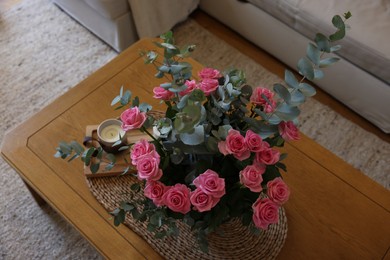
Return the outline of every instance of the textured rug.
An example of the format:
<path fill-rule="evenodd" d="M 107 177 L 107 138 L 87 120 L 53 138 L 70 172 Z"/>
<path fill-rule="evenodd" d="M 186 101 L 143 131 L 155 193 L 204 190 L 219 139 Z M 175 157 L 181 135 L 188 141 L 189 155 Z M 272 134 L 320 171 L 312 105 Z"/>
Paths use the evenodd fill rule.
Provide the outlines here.
<path fill-rule="evenodd" d="M 17 4 L 0 12 L 0 122 L 0 142 L 2 142 L 4 134 L 35 113 L 117 55 L 114 51 L 60 10 L 48 0 L 22 1 Z M 0 259 L 101 259 L 99 253 L 76 231 L 49 207 L 40 208 L 36 204 L 15 171 L 0 158 L 0 221 Z M 345 119 L 327 107 L 312 99 L 304 105 L 301 121 L 301 131 L 309 136 L 387 188 L 390 188 L 390 144 L 384 142 Z M 222 69 L 233 65 L 245 70 L 250 84 L 254 86 L 259 85 L 270 85 L 280 80 L 249 58 L 230 46 L 222 42 L 191 19 L 175 27 L 175 36 L 179 44 L 194 43 L 199 47 L 193 57 L 204 65 Z"/>

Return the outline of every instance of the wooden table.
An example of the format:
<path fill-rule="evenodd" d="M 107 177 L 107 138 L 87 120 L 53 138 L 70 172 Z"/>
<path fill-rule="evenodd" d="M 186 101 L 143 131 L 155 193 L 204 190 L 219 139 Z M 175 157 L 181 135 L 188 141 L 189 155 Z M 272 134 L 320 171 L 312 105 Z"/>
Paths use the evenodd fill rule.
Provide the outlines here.
<path fill-rule="evenodd" d="M 152 97 L 152 88 L 160 83 L 154 76 L 155 72 L 153 67 L 144 65 L 143 60 L 138 54 L 140 50 L 156 48 L 149 40 L 141 40 L 98 71 L 14 130 L 5 136 L 1 153 L 7 162 L 15 168 L 37 199 L 41 198 L 48 203 L 83 235 L 105 257 L 111 259 L 157 259 L 161 258 L 147 243 L 125 226 L 115 227 L 109 215 L 89 191 L 82 173 L 83 166 L 79 160 L 71 163 L 54 158 L 55 149 L 60 140 L 82 140 L 87 125 L 97 124 L 105 119 L 118 116 L 118 111 L 114 111 L 110 106 L 111 99 L 116 96 L 121 86 L 129 89 L 143 101 L 154 104 L 154 110 L 162 109 Z M 288 237 L 278 259 L 390 259 L 390 192 L 367 177 L 304 135 L 302 140 L 286 145 L 285 149 L 289 155 L 286 161 L 288 169 L 285 179 L 292 191 L 291 198 L 285 207 L 289 226 Z M 201 65 L 192 60 L 195 70 L 200 70 Z"/>

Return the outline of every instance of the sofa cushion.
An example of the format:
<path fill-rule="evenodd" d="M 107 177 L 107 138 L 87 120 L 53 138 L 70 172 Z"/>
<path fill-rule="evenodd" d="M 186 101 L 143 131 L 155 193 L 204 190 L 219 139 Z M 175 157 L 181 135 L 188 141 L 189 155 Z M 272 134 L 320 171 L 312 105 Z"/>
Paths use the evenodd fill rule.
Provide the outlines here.
<path fill-rule="evenodd" d="M 114 20 L 119 17 L 129 12 L 130 10 L 129 5 L 127 0 L 84 0 L 84 2 L 92 8 L 103 16 L 110 19 Z"/>
<path fill-rule="evenodd" d="M 374 0 L 370 1 L 362 0 L 345 0 L 341 1 L 335 0 L 320 1 L 308 0 L 283 0 L 279 1 L 267 0 L 246 0 L 249 2 L 267 12 L 307 37 L 311 40 L 316 32 L 320 31 L 328 35 L 334 32 L 334 28 L 331 23 L 332 16 L 336 14 L 341 15 L 347 11 L 351 11 L 353 17 L 346 23 L 352 26 L 343 42 L 343 48 L 337 54 L 380 79 L 390 84 L 390 75 L 389 71 L 390 65 L 390 1 L 386 0 Z"/>

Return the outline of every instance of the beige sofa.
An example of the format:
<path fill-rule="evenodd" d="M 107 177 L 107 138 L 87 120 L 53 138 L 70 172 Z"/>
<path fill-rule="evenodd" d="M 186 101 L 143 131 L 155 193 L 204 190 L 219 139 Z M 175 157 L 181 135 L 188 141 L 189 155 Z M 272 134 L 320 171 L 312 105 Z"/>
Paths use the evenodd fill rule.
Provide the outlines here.
<path fill-rule="evenodd" d="M 334 66 L 324 69 L 325 77 L 315 82 L 320 87 L 373 123 L 385 132 L 390 134 L 390 0 L 329 0 L 325 1 L 315 0 L 249 0 L 245 1 L 233 0 L 200 0 L 200 8 L 260 47 L 264 49 L 291 67 L 296 69 L 296 64 L 299 58 L 305 55 L 307 43 L 312 39 L 316 32 L 324 32 L 327 36 L 334 31 L 331 21 L 332 15 L 351 11 L 353 17 L 347 22 L 351 27 L 342 43 L 343 47 L 337 54 L 342 60 Z"/>
<path fill-rule="evenodd" d="M 197 7 L 199 0 L 103 0 L 51 0 L 58 6 L 80 23 L 112 47 L 117 51 L 120 52 L 142 37 L 155 37 L 169 30 L 176 24 L 181 21 L 186 19 L 191 12 Z"/>

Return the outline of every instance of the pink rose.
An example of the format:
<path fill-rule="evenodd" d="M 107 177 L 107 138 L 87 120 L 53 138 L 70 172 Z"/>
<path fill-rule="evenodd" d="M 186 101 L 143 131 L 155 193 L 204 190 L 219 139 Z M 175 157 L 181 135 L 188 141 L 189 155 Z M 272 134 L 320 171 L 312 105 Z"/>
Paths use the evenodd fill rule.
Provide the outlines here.
<path fill-rule="evenodd" d="M 280 152 L 277 150 L 271 148 L 267 148 L 255 154 L 255 160 L 257 163 L 269 165 L 273 165 L 277 163 L 279 161 L 280 157 Z"/>
<path fill-rule="evenodd" d="M 140 111 L 138 107 L 133 107 L 126 110 L 121 114 L 120 118 L 122 122 L 122 126 L 121 126 L 124 131 L 141 128 L 147 118 L 146 113 Z"/>
<path fill-rule="evenodd" d="M 190 199 L 191 202 L 194 207 L 194 209 L 200 212 L 208 211 L 212 209 L 219 201 L 219 199 L 214 197 L 210 194 L 206 194 L 204 191 L 199 188 L 198 187 L 195 191 L 191 192 Z"/>
<path fill-rule="evenodd" d="M 256 227 L 266 230 L 267 229 L 269 224 L 277 223 L 279 220 L 279 216 L 278 212 L 279 208 L 278 205 L 271 201 L 271 200 L 267 198 L 261 199 L 263 198 L 259 198 L 252 206 L 253 212 L 252 220 Z"/>
<path fill-rule="evenodd" d="M 217 79 L 211 79 L 207 78 L 202 80 L 199 86 L 200 89 L 204 92 L 205 96 L 209 96 L 212 93 L 217 89 L 219 84 Z"/>
<path fill-rule="evenodd" d="M 130 157 L 132 161 L 132 164 L 135 165 L 137 164 L 137 160 L 138 158 L 155 150 L 155 146 L 144 139 L 141 139 L 141 140 L 133 145 L 131 149 Z"/>
<path fill-rule="evenodd" d="M 201 79 L 217 79 L 223 76 L 221 74 L 218 70 L 212 68 L 203 68 L 198 74 Z"/>
<path fill-rule="evenodd" d="M 250 151 L 249 151 L 245 141 L 245 138 L 241 135 L 239 131 L 232 129 L 230 129 L 227 136 L 225 141 L 220 141 L 218 144 L 219 151 L 224 155 L 231 154 L 237 159 L 241 161 L 249 158 L 250 156 Z"/>
<path fill-rule="evenodd" d="M 179 93 L 180 96 L 182 96 L 186 95 L 190 93 L 194 90 L 198 88 L 198 86 L 195 80 L 186 80 L 185 84 L 187 87 L 186 89 L 180 92 Z"/>
<path fill-rule="evenodd" d="M 170 209 L 175 212 L 178 212 L 184 214 L 188 213 L 191 209 L 190 195 L 190 191 L 188 187 L 186 185 L 182 184 L 176 184 L 168 189 L 164 194 L 163 197 L 164 204 Z"/>
<path fill-rule="evenodd" d="M 155 87 L 153 90 L 154 95 L 153 97 L 157 99 L 160 99 L 166 101 L 171 99 L 174 95 L 174 93 L 159 86 L 160 87 Z"/>
<path fill-rule="evenodd" d="M 159 169 L 160 158 L 159 154 L 155 151 L 153 151 L 138 158 L 137 157 L 137 162 L 136 166 L 138 174 L 138 178 L 142 180 L 155 181 L 159 180 L 162 176 L 162 171 L 163 170 Z"/>
<path fill-rule="evenodd" d="M 257 134 L 250 130 L 249 129 L 246 133 L 245 138 L 245 142 L 250 152 L 259 152 L 264 149 L 269 147 L 269 145 L 267 142 L 263 142 L 262 138 Z"/>
<path fill-rule="evenodd" d="M 290 121 L 286 122 L 282 121 L 279 125 L 278 127 L 280 135 L 286 140 L 298 140 L 300 137 L 298 129 L 294 124 L 294 123 Z"/>
<path fill-rule="evenodd" d="M 279 177 L 273 180 L 268 182 L 267 185 L 268 190 L 267 193 L 268 197 L 274 202 L 279 205 L 281 205 L 288 201 L 290 193 L 290 191 L 288 187 L 284 181 Z"/>
<path fill-rule="evenodd" d="M 155 205 L 159 207 L 164 205 L 163 197 L 164 193 L 169 189 L 164 184 L 158 181 L 148 181 L 144 189 L 144 196 L 152 200 Z"/>
<path fill-rule="evenodd" d="M 254 90 L 250 99 L 251 102 L 255 104 L 263 106 L 266 113 L 270 113 L 273 112 L 276 106 L 276 102 L 273 100 L 274 94 L 272 91 L 266 88 L 260 87 L 256 87 Z M 263 96 L 264 96 L 268 99 L 269 103 L 267 101 Z"/>
<path fill-rule="evenodd" d="M 221 198 L 225 193 L 225 181 L 223 178 L 219 178 L 219 175 L 215 172 L 209 169 L 203 173 L 193 180 L 193 184 L 198 188 L 204 192 L 204 193 L 212 196 L 215 198 Z"/>
<path fill-rule="evenodd" d="M 248 188 L 253 192 L 261 192 L 262 190 L 262 186 L 261 184 L 263 180 L 262 175 L 265 171 L 266 167 L 263 165 L 248 165 L 239 173 L 240 177 L 240 181 L 244 186 Z"/>

